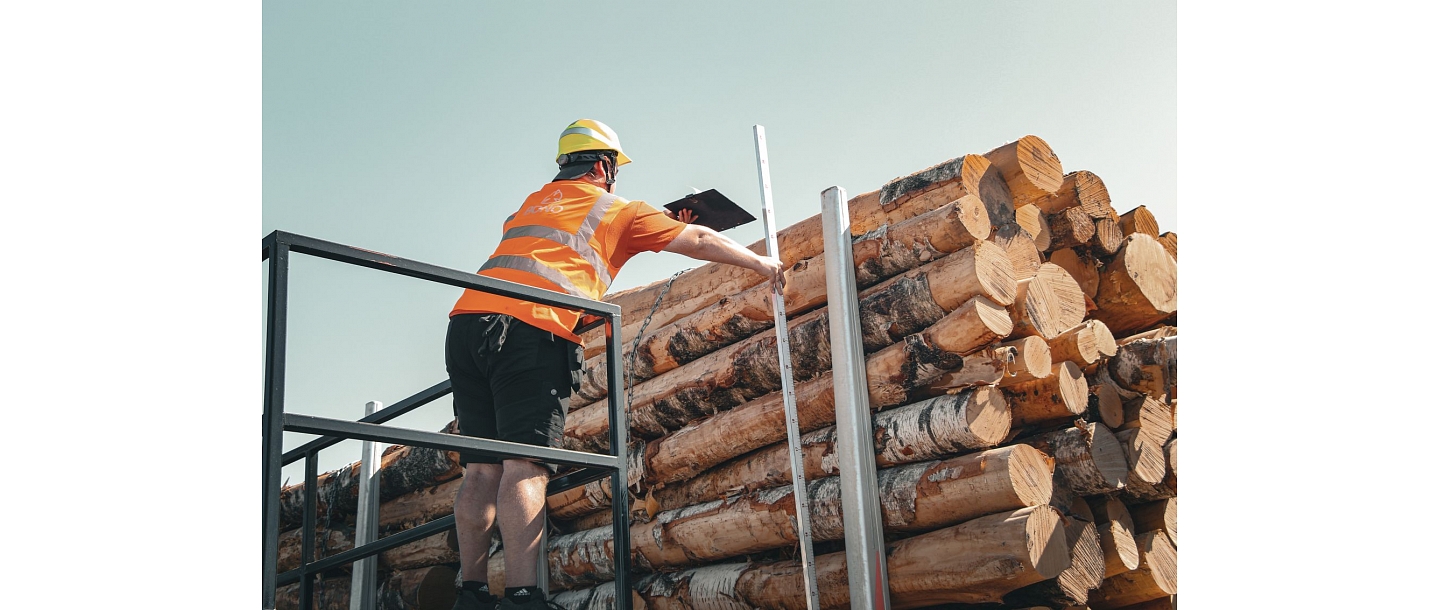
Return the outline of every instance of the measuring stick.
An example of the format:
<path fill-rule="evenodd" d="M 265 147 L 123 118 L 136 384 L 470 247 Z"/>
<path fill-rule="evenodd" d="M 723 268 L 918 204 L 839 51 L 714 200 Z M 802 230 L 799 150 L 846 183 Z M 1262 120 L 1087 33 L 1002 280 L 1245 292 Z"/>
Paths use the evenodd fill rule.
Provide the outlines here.
<path fill-rule="evenodd" d="M 820 606 L 810 523 L 810 503 L 806 484 L 800 432 L 793 380 L 787 324 L 783 294 L 771 283 L 771 291 L 786 420 L 787 435 L 793 484 L 792 491 L 795 500 L 797 528 L 801 550 L 801 558 L 806 587 L 806 602 L 808 610 L 818 610 Z M 780 258 L 774 216 L 764 127 L 760 125 L 753 125 L 762 201 L 762 215 L 766 236 L 767 255 Z"/>

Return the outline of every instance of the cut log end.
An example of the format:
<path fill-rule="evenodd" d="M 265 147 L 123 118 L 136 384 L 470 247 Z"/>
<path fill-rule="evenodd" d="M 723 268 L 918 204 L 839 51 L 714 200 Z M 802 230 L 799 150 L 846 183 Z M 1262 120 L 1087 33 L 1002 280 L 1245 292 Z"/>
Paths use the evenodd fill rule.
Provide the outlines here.
<path fill-rule="evenodd" d="M 1091 387 L 1091 393 L 1094 398 L 1094 405 L 1099 418 L 1108 428 L 1117 428 L 1124 424 L 1124 403 L 1117 389 L 1110 383 L 1101 383 Z"/>
<path fill-rule="evenodd" d="M 1052 197 L 1063 183 L 1064 175 L 1060 161 L 1048 144 L 1039 137 L 1028 135 L 1018 140 L 1007 144 L 989 152 L 985 156 L 1002 174 L 1014 198 L 1016 207 Z"/>
<path fill-rule="evenodd" d="M 1067 568 L 1070 564 L 1068 546 L 1062 524 L 1062 518 L 1057 510 L 1048 506 L 1037 506 L 1029 515 L 1026 525 L 1026 540 L 1029 557 L 1037 572 L 1045 578 L 1054 578 Z"/>
<path fill-rule="evenodd" d="M 1018 282 L 1033 277 L 1042 263 L 1038 248 L 1032 236 L 1018 224 L 1010 224 L 997 227 L 993 240 L 995 244 L 1004 249 L 1012 264 L 1014 276 Z"/>
<path fill-rule="evenodd" d="M 1141 205 L 1125 213 L 1120 215 L 1120 223 L 1122 231 L 1125 235 L 1136 233 L 1143 233 L 1159 239 L 1160 234 L 1158 223 L 1153 215 L 1145 206 Z"/>
<path fill-rule="evenodd" d="M 1098 320 L 1089 320 L 1087 323 L 1096 349 L 1101 356 L 1108 357 L 1114 356 L 1117 352 L 1118 346 L 1115 339 L 1108 326 Z"/>
<path fill-rule="evenodd" d="M 1175 259 L 1169 256 L 1159 242 L 1147 235 L 1136 233 L 1127 238 L 1120 250 L 1102 273 L 1100 287 L 1095 300 L 1098 310 L 1094 317 L 1105 323 L 1112 332 L 1126 333 L 1150 327 L 1175 313 L 1178 308 Z"/>
<path fill-rule="evenodd" d="M 1016 495 L 1025 506 L 1036 506 L 1049 503 L 1053 494 L 1054 467 L 1050 459 L 1042 452 L 1028 445 L 1015 445 L 1009 448 L 1010 452 L 1007 462 L 1011 485 Z"/>
<path fill-rule="evenodd" d="M 1015 302 L 1012 306 L 1018 333 L 1026 335 L 1037 335 L 1047 340 L 1054 339 L 1066 331 L 1081 324 L 1086 314 L 1086 298 L 1081 288 L 1071 275 L 1058 265 L 1044 263 L 1038 268 L 1035 276 L 1029 280 L 1020 282 Z"/>
<path fill-rule="evenodd" d="M 990 446 L 997 445 L 1004 441 L 1010 430 L 1011 420 L 1009 408 L 1001 391 L 989 386 L 973 388 L 970 399 L 965 406 L 965 416 L 970 433 L 974 435 L 978 441 Z"/>
<path fill-rule="evenodd" d="M 1095 231 L 1090 243 L 1101 251 L 1107 254 L 1114 254 L 1121 246 L 1125 236 L 1118 221 L 1110 218 L 1095 219 Z"/>
<path fill-rule="evenodd" d="M 1007 252 L 1002 248 L 990 242 L 981 241 L 974 246 L 974 271 L 980 290 L 979 294 L 1000 305 L 1008 305 L 1014 302 L 1017 290 L 1015 267 Z"/>

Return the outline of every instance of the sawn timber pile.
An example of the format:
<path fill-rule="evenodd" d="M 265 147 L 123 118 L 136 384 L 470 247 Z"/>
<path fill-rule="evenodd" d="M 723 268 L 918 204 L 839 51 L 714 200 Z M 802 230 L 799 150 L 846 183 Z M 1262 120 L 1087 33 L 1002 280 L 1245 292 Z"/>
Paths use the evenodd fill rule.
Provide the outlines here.
<path fill-rule="evenodd" d="M 860 311 L 892 604 L 895 608 L 1121 607 L 1176 594 L 1176 233 L 1164 233 L 1143 205 L 1118 215 L 1101 178 L 1090 171 L 1063 172 L 1059 159 L 1041 138 L 1027 136 L 982 155 L 965 155 L 895 180 L 849 200 Z M 606 298 L 623 306 L 622 348 L 634 378 L 630 419 L 632 599 L 636 608 L 804 608 L 790 476 L 768 288 L 753 271 L 709 264 L 674 278 Z M 818 215 L 780 231 L 780 257 L 787 265 L 786 303 L 823 608 L 849 607 L 840 508 L 823 247 Z M 608 479 L 551 496 L 550 583 L 566 608 L 609 608 L 615 598 Z M 583 387 L 573 401 L 565 432 L 568 449 L 607 450 L 604 338 L 587 334 Z M 404 492 L 389 491 L 381 508 L 382 529 L 395 532 L 451 513 L 458 471 L 436 467 L 434 477 L 411 476 Z M 394 575 L 459 561 L 449 537 L 439 536 L 388 552 L 380 563 Z M 329 554 L 349 547 L 345 486 L 331 483 Z M 490 560 L 490 588 L 504 587 L 503 548 Z M 639 342 L 634 333 L 661 293 L 664 297 Z M 296 556 L 298 529 L 283 537 Z M 284 527 L 299 525 L 298 511 L 290 511 Z"/>

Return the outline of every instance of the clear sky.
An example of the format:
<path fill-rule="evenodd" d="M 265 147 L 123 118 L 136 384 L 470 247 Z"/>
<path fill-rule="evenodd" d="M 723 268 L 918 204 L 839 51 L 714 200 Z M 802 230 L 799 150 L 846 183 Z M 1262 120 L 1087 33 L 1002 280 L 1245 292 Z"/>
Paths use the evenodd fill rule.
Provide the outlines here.
<path fill-rule="evenodd" d="M 784 227 L 819 212 L 819 192 L 836 184 L 852 195 L 880 188 L 886 181 L 963 154 L 980 153 L 1029 133 L 1046 139 L 1068 170 L 1088 169 L 1103 177 L 1118 211 L 1147 205 L 1164 230 L 1176 230 L 1177 154 L 1176 5 L 1164 2 L 673 3 L 265 2 L 263 14 L 263 231 L 284 230 L 459 269 L 474 270 L 494 249 L 504 217 L 553 176 L 556 136 L 573 119 L 596 118 L 616 129 L 633 164 L 621 169 L 616 193 L 659 206 L 695 189 L 716 188 L 758 216 L 758 193 L 751 125 L 766 126 L 778 223 Z M 460 290 L 297 255 L 292 266 L 287 411 L 357 419 L 367 399 L 392 403 L 445 378 L 442 350 L 447 313 Z M 645 284 L 697 264 L 674 254 L 637 256 L 619 275 L 614 290 Z M 396 422 L 434 431 L 451 418 L 448 398 Z M 359 446 L 346 444 L 321 453 L 321 471 L 357 460 Z M 746 244 L 762 237 L 759 222 L 729 232 Z M 303 476 L 298 464 L 285 470 L 292 483 Z"/>

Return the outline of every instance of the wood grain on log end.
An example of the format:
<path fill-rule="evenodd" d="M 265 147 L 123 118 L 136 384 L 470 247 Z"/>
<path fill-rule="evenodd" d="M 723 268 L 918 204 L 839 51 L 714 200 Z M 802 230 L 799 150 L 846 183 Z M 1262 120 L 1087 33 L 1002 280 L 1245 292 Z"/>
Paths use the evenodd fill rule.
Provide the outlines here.
<path fill-rule="evenodd" d="M 1113 254 L 1120 248 L 1125 237 L 1118 221 L 1108 218 L 1095 219 L 1095 232 L 1089 243 L 1105 254 Z"/>
<path fill-rule="evenodd" d="M 1078 207 L 1072 207 L 1051 215 L 1048 219 L 1048 230 L 1050 234 L 1049 249 L 1058 248 L 1069 248 L 1089 243 L 1096 234 L 1097 226 L 1097 221 L 1091 217 Z"/>
<path fill-rule="evenodd" d="M 944 311 L 952 311 L 973 296 L 983 296 L 1000 305 L 1010 305 L 1016 298 L 1017 284 L 1013 264 L 1003 249 L 995 244 L 987 241 L 981 241 L 968 248 L 959 251 L 924 268 L 932 299 Z"/>
<path fill-rule="evenodd" d="M 1085 297 L 1082 290 L 1071 275 L 1058 265 L 1044 263 L 1038 269 L 1034 278 L 1018 282 L 1014 305 L 1009 306 L 1016 324 L 1015 332 L 1022 335 L 1037 335 L 1047 340 L 1054 339 L 1064 332 L 1082 323 L 1086 312 Z"/>
<path fill-rule="evenodd" d="M 1167 232 L 1160 235 L 1158 240 L 1170 256 L 1178 261 L 1178 234 L 1173 232 Z"/>
<path fill-rule="evenodd" d="M 1049 252 L 1047 261 L 1061 267 L 1071 274 L 1088 298 L 1095 298 L 1099 287 L 1099 261 L 1083 249 L 1078 250 L 1074 248 L 1060 248 Z"/>
<path fill-rule="evenodd" d="M 1120 226 L 1123 234 L 1143 233 L 1159 239 L 1160 234 L 1158 222 L 1145 206 L 1141 205 L 1125 213 L 1120 215 Z"/>
<path fill-rule="evenodd" d="M 1115 436 L 1124 449 L 1129 469 L 1129 476 L 1127 480 L 1139 483 L 1158 484 L 1164 479 L 1167 472 L 1166 461 L 1163 447 L 1156 445 L 1136 428 L 1116 432 Z"/>
<path fill-rule="evenodd" d="M 1144 531 L 1163 530 L 1173 543 L 1178 547 L 1178 498 L 1168 498 L 1155 501 L 1137 504 L 1129 507 L 1133 520 L 1138 531 Z"/>
<path fill-rule="evenodd" d="M 1018 224 L 1010 224 L 998 226 L 992 239 L 994 243 L 1004 249 L 1011 262 L 1015 278 L 1020 282 L 1033 276 L 1043 262 L 1032 236 Z"/>
<path fill-rule="evenodd" d="M 1013 348 L 1015 359 L 1006 366 L 1006 374 L 999 382 L 1000 387 L 1007 387 L 1034 380 L 1049 377 L 1052 373 L 1053 364 L 1050 346 L 1040 337 L 1030 336 L 1000 344 L 1002 348 Z"/>
<path fill-rule="evenodd" d="M 1061 184 L 1054 196 L 1034 203 L 1045 213 L 1052 215 L 1069 208 L 1078 207 L 1092 218 L 1106 218 L 1113 210 L 1108 192 L 1102 180 L 1091 172 L 1083 170 L 1065 174 Z"/>
<path fill-rule="evenodd" d="M 1162 531 L 1151 531 L 1138 534 L 1135 539 L 1141 555 L 1140 565 L 1135 570 L 1107 578 L 1090 596 L 1089 605 L 1096 610 L 1110 610 L 1172 595 L 1177 594 L 1177 556 L 1175 548 Z"/>
<path fill-rule="evenodd" d="M 1116 341 L 1108 326 L 1101 321 L 1092 319 L 1086 322 L 1090 329 L 1095 346 L 1100 355 L 1104 357 L 1111 357 L 1117 354 L 1118 347 Z"/>
<path fill-rule="evenodd" d="M 1114 385 L 1110 383 L 1100 383 L 1090 387 L 1091 400 L 1092 406 L 1099 420 L 1108 427 L 1113 429 L 1124 425 L 1124 403 Z"/>
<path fill-rule="evenodd" d="M 1038 208 L 1033 205 L 1026 205 L 1016 209 L 1016 221 L 1032 238 L 1037 249 L 1043 252 L 1051 249 L 1053 237 L 1048 222 Z"/>
<path fill-rule="evenodd" d="M 1010 334 L 1014 327 L 1007 310 L 984 296 L 975 296 L 923 332 L 934 347 L 955 354 L 968 354 Z"/>
<path fill-rule="evenodd" d="M 1051 349 L 1052 358 L 1057 361 L 1069 361 L 1081 366 L 1087 366 L 1099 360 L 1101 356 L 1094 334 L 1088 323 L 1082 323 L 1062 333 L 1047 343 Z"/>
<path fill-rule="evenodd" d="M 1048 144 L 1039 137 L 1029 135 L 990 151 L 985 156 L 1001 173 L 1009 187 L 1017 208 L 1053 196 L 1063 183 L 1064 175 L 1060 161 Z"/>
<path fill-rule="evenodd" d="M 1129 236 L 1102 273 L 1100 286 L 1095 301 L 1099 308 L 1094 317 L 1105 323 L 1112 332 L 1123 334 L 1150 327 L 1176 312 L 1177 308 L 1176 262 L 1155 239 L 1139 233 Z"/>
<path fill-rule="evenodd" d="M 1135 528 L 1132 517 L 1127 507 L 1118 499 L 1113 496 L 1093 496 L 1085 499 L 1093 514 L 1099 530 L 1102 547 L 1105 557 L 1104 577 L 1108 577 L 1133 570 L 1139 566 L 1140 554 L 1134 538 Z"/>

